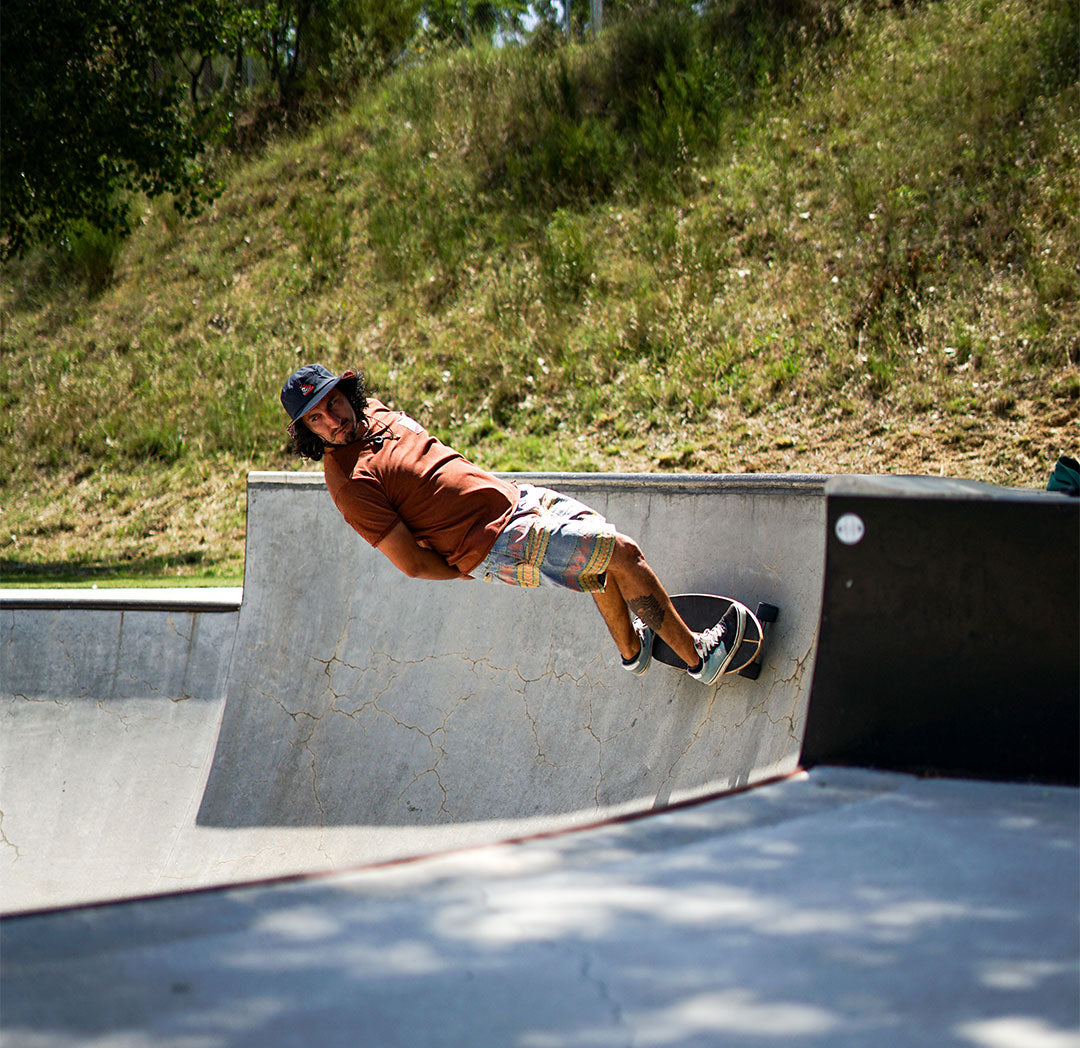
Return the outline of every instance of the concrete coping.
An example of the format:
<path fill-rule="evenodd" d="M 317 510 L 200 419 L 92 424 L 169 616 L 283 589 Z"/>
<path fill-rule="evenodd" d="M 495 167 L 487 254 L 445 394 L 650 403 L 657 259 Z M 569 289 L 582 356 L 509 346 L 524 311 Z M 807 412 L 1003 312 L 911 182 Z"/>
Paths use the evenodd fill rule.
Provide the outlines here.
<path fill-rule="evenodd" d="M 686 494 L 731 493 L 764 494 L 770 493 L 805 494 L 818 497 L 823 496 L 828 476 L 808 474 L 701 474 L 510 472 L 493 471 L 495 475 L 519 482 L 532 483 L 567 491 L 600 486 L 615 488 L 635 488 L 645 492 Z M 282 485 L 324 487 L 323 473 L 319 471 L 253 471 L 248 473 L 248 486 L 278 486 Z"/>
<path fill-rule="evenodd" d="M 48 589 L 0 589 L 0 608 L 15 609 L 64 610 L 72 609 L 91 610 L 202 612 L 236 612 L 241 606 L 243 587 L 118 588 Z"/>
<path fill-rule="evenodd" d="M 825 488 L 827 496 L 885 498 L 899 500 L 1027 502 L 1060 502 L 1062 493 L 1030 488 L 1004 487 L 978 481 L 945 477 L 895 475 L 843 475 L 829 478 Z"/>

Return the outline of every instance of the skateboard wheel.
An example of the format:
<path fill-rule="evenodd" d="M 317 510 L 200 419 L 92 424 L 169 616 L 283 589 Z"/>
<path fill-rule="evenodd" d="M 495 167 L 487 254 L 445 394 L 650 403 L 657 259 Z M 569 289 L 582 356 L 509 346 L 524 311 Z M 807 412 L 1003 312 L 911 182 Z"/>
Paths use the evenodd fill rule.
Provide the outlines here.
<path fill-rule="evenodd" d="M 765 622 L 774 622 L 778 619 L 779 609 L 777 606 L 766 603 L 759 603 L 757 610 L 757 616 L 760 621 Z"/>
<path fill-rule="evenodd" d="M 759 677 L 761 670 L 761 663 L 753 662 L 739 670 L 738 674 L 748 679 L 755 680 Z"/>

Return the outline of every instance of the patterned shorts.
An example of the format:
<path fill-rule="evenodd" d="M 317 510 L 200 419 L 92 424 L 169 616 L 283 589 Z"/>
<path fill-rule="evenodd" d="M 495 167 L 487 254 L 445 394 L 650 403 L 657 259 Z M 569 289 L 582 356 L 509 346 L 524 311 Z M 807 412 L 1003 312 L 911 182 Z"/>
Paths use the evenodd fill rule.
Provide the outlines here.
<path fill-rule="evenodd" d="M 475 578 L 525 587 L 553 585 L 583 592 L 602 592 L 606 585 L 606 571 L 614 552 L 616 529 L 600 514 L 576 500 L 545 488 L 520 484 L 520 496 L 516 510 L 485 559 L 471 574 Z"/>

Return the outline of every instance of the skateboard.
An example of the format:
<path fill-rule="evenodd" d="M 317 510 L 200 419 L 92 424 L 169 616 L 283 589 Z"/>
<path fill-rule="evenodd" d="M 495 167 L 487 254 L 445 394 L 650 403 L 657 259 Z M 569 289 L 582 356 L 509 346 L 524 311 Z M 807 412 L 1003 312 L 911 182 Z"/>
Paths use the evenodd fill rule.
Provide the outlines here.
<path fill-rule="evenodd" d="M 773 604 L 759 603 L 755 614 L 743 603 L 731 598 L 709 594 L 676 594 L 671 597 L 672 603 L 689 628 L 695 632 L 710 628 L 717 624 L 732 604 L 740 604 L 746 612 L 746 622 L 743 640 L 724 675 L 738 674 L 749 679 L 757 679 L 761 670 L 761 657 L 764 646 L 766 625 L 776 621 L 780 609 Z M 654 638 L 653 659 L 678 669 L 685 670 L 687 664 L 658 636 Z"/>

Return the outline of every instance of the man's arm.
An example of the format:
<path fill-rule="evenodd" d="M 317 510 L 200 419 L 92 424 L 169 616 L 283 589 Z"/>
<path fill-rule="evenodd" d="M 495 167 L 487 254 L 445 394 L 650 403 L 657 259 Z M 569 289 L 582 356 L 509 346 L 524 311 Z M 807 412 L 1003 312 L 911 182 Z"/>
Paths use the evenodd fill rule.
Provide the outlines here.
<path fill-rule="evenodd" d="M 376 548 L 388 558 L 398 569 L 411 578 L 434 580 L 443 580 L 466 579 L 471 576 L 464 575 L 448 564 L 445 559 L 433 551 L 419 546 L 403 521 L 399 521 L 392 530 L 381 540 Z"/>

